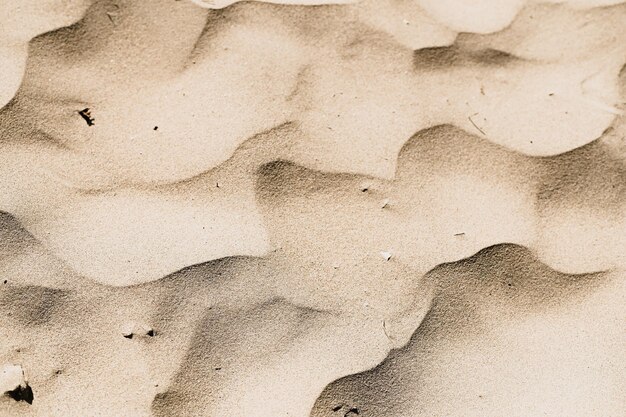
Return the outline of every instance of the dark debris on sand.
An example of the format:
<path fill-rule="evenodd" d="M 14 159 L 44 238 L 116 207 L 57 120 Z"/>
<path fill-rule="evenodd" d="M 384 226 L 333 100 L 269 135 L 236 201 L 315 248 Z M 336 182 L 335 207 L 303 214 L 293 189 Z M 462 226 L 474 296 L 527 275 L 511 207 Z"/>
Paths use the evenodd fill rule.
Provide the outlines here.
<path fill-rule="evenodd" d="M 351 417 L 355 416 L 360 415 L 360 410 L 356 407 L 350 407 L 349 408 L 343 415 L 343 417 Z M 332 410 L 335 413 L 342 411 L 349 407 L 345 405 L 346 404 L 340 404 L 338 405 L 333 407 Z"/>
<path fill-rule="evenodd" d="M 34 399 L 34 394 L 31 387 L 27 383 L 24 385 L 20 385 L 13 390 L 7 392 L 4 394 L 18 402 L 23 401 L 31 405 Z"/>
<path fill-rule="evenodd" d="M 88 126 L 93 126 L 95 123 L 95 119 L 91 116 L 91 112 L 90 108 L 86 108 L 84 109 L 78 112 L 78 113 L 86 122 Z"/>

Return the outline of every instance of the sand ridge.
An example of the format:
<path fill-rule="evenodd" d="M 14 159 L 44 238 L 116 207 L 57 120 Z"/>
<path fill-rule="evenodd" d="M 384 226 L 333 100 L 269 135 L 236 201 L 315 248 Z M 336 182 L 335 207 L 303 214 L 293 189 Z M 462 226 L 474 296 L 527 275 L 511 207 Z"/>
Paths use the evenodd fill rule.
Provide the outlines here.
<path fill-rule="evenodd" d="M 247 163 L 235 186 L 207 179 L 221 177 L 216 166 L 229 159 L 237 166 L 235 151 L 259 132 L 269 132 L 257 144 L 255 154 L 270 156 L 258 159 L 258 166 L 279 158 L 322 171 L 351 173 L 393 179 L 398 154 L 410 136 L 430 126 L 451 123 L 471 133 L 531 155 L 550 155 L 571 150 L 599 137 L 621 111 L 612 104 L 619 100 L 617 77 L 622 64 L 621 44 L 614 40 L 617 49 L 597 50 L 594 54 L 573 61 L 562 58 L 541 62 L 454 46 L 412 52 L 359 22 L 344 29 L 339 25 L 354 14 L 338 14 L 326 24 L 335 30 L 322 35 L 301 28 L 291 22 L 325 17 L 325 9 L 301 8 L 294 17 L 291 8 L 258 4 L 235 6 L 213 13 L 186 4 L 176 5 L 177 14 L 169 13 L 169 4 L 157 3 L 150 7 L 118 5 L 112 24 L 106 3 L 96 4 L 78 25 L 37 38 L 22 90 L 4 112 L 6 131 L 6 171 L 27 173 L 35 168 L 35 179 L 11 179 L 19 184 L 7 186 L 24 199 L 24 212 L 12 201 L 3 208 L 21 218 L 27 229 L 84 274 L 117 283 L 121 274 L 135 274 L 133 282 L 154 279 L 190 264 L 230 255 L 260 255 L 270 250 L 253 197 L 254 178 Z M 191 208 L 186 195 L 161 189 L 136 192 L 136 188 L 188 181 L 190 177 L 207 180 L 194 180 L 196 204 L 221 206 L 245 225 L 240 234 L 223 226 L 233 222 L 232 215 L 203 217 Z M 176 209 L 178 221 L 171 220 L 171 228 L 149 239 L 152 246 L 141 245 L 141 232 L 155 227 L 130 228 L 144 212 L 143 205 L 153 207 L 152 225 Z M 39 218 L 33 214 L 51 205 L 51 198 L 66 200 L 65 215 Z M 170 245 L 157 243 L 184 232 L 192 242 L 167 256 Z M 186 21 L 186 35 L 173 38 L 162 18 L 167 22 Z M 162 264 L 152 268 L 140 259 L 147 253 L 160 253 Z M 167 62 L 148 46 L 153 40 L 168 46 Z M 66 49 L 73 44 L 60 42 L 68 36 L 77 43 L 76 49 L 54 54 L 55 41 Z M 206 96 L 219 96 L 211 111 L 201 112 Z M 76 109 L 88 108 L 95 122 L 91 127 Z M 51 197 L 30 197 L 33 189 L 49 188 Z M 612 32 L 607 30 L 600 39 L 618 39 L 618 19 Z M 60 86 L 69 81 L 73 97 L 65 99 Z M 231 197 L 248 199 L 245 205 L 232 209 Z M 197 235 L 181 231 L 183 222 L 194 224 Z M 323 37 L 340 39 L 332 49 L 318 39 Z M 213 230 L 213 248 L 202 238 L 205 230 Z M 116 213 L 109 229 L 102 212 Z M 250 244 L 226 245 L 228 236 L 248 236 L 231 240 Z M 574 13 L 564 6 L 553 6 L 569 18 Z M 38 179 L 42 181 L 25 192 L 19 188 Z M 318 65 L 306 61 L 316 55 L 323 57 Z M 98 27 L 98 37 L 82 35 Z M 36 211 L 28 199 L 43 202 Z M 625 9 L 618 5 L 612 15 L 622 15 Z M 275 22 L 272 32 L 265 29 L 268 20 Z M 90 226 L 97 218 L 102 225 L 99 230 Z M 119 80 L 140 80 L 133 86 Z M 84 190 L 102 190 L 101 197 Z M 271 71 L 280 61 L 282 72 Z M 296 128 L 284 131 L 284 124 L 292 124 Z M 124 243 L 126 235 L 138 237 Z M 136 53 L 120 53 L 131 47 Z M 70 242 L 82 242 L 79 249 Z"/>
<path fill-rule="evenodd" d="M 12 8 L 1 36 L 12 64 L 2 71 L 4 106 L 0 112 L 0 210 L 4 210 L 0 270 L 4 275 L 0 305 L 8 324 L 0 325 L 4 392 L 32 387 L 36 398 L 31 402 L 7 398 L 0 406 L 1 415 L 262 416 L 305 416 L 330 382 L 371 369 L 409 341 L 422 322 L 446 297 L 437 265 L 481 261 L 483 248 L 511 244 L 523 247 L 532 264 L 569 274 L 620 276 L 624 268 L 626 173 L 623 156 L 624 5 L 584 2 L 460 2 L 454 12 L 441 12 L 448 2 L 370 1 L 310 6 L 268 4 L 264 2 L 214 3 L 209 9 L 185 0 L 70 2 L 58 0 Z M 555 293 L 570 279 L 566 275 L 545 285 Z M 534 305 L 516 298 L 532 315 L 554 300 Z M 594 299 L 596 287 L 584 280 L 585 300 Z M 504 311 L 508 293 L 500 294 L 494 309 Z M 34 9 L 44 17 L 20 27 Z M 480 305 L 482 298 L 471 291 L 466 304 Z M 425 391 L 445 384 L 435 375 Z M 344 403 L 334 412 L 357 413 Z M 77 386 L 88 400 L 75 402 Z M 532 270 L 529 276 L 558 274 Z M 454 270 L 447 277 L 465 276 Z"/>

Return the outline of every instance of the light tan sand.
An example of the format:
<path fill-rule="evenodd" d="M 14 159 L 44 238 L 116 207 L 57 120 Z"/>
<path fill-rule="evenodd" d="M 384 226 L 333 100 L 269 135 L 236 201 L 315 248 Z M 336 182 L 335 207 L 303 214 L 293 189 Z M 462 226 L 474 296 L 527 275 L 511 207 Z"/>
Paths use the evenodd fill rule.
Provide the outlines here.
<path fill-rule="evenodd" d="M 626 407 L 624 328 L 626 221 L 625 115 L 626 5 L 613 1 L 296 1 L 292 2 L 98 1 L 47 0 L 42 2 L 0 3 L 0 363 L 0 416 L 85 417 L 245 416 L 250 417 L 353 416 L 621 416 Z"/>
<path fill-rule="evenodd" d="M 626 336 L 623 330 L 625 273 L 571 276 L 556 273 L 538 262 L 522 247 L 500 246 L 487 249 L 465 261 L 437 268 L 430 273 L 441 283 L 431 312 L 405 348 L 394 352 L 378 367 L 365 373 L 344 378 L 330 385 L 319 399 L 312 415 L 316 417 L 341 415 L 352 408 L 359 408 L 360 415 L 386 417 L 397 416 L 418 417 L 439 415 L 452 416 L 622 416 L 626 400 L 624 396 L 624 347 Z M 339 406 L 342 413 L 331 411 Z"/>

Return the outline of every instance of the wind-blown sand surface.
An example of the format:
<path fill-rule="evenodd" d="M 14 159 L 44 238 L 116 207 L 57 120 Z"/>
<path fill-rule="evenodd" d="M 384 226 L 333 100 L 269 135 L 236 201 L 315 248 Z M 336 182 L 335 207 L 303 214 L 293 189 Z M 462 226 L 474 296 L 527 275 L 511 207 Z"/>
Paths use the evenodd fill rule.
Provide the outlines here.
<path fill-rule="evenodd" d="M 157 416 L 292 416 L 623 416 L 626 409 L 626 299 L 626 165 L 624 98 L 626 94 L 626 5 L 616 1 L 431 0 L 219 2 L 180 0 L 27 0 L 0 4 L 0 389 L 0 416 Z"/>

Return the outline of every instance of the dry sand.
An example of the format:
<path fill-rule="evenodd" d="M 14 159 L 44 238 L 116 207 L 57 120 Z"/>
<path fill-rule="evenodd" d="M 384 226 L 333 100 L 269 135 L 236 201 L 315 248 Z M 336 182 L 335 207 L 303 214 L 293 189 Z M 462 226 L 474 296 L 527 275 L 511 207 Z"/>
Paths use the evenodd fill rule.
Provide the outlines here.
<path fill-rule="evenodd" d="M 626 5 L 616 1 L 430 0 L 232 2 L 191 0 L 26 0 L 0 3 L 0 363 L 0 416 L 81 417 L 245 416 L 249 417 L 624 416 L 625 408 L 626 187 L 624 98 L 626 94 Z"/>

